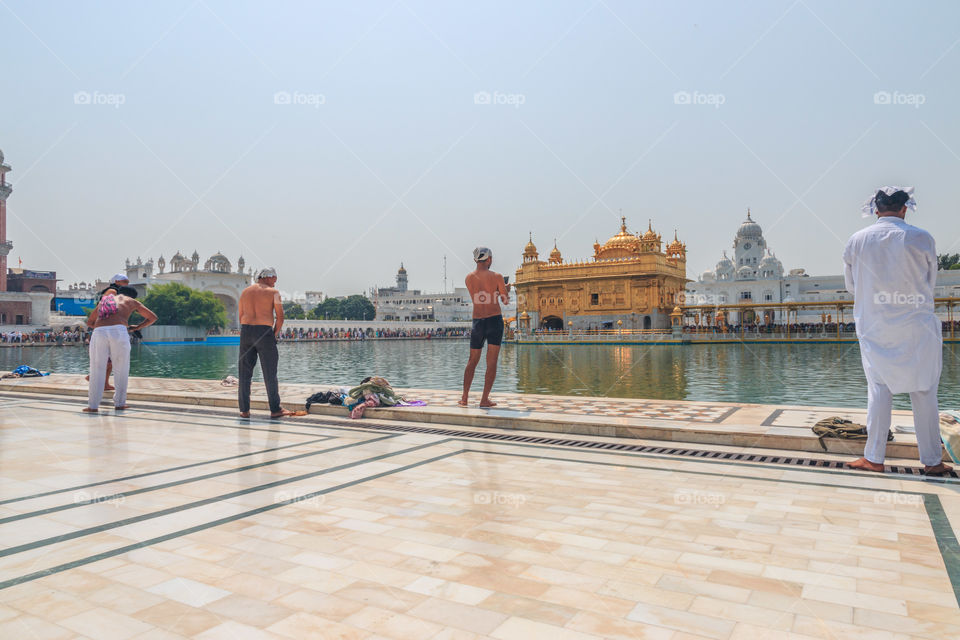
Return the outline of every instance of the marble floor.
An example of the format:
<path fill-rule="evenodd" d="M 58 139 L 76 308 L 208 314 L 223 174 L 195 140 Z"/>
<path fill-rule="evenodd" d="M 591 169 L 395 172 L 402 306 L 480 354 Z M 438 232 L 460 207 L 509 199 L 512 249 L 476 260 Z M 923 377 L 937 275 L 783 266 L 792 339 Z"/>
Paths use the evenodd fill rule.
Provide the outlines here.
<path fill-rule="evenodd" d="M 503 425 L 552 432 L 626 437 L 811 451 L 821 451 L 821 445 L 809 427 L 822 419 L 837 415 L 861 424 L 866 422 L 866 410 L 850 408 L 661 400 L 559 396 L 513 393 L 496 393 L 492 396 L 500 405 L 494 409 L 458 408 L 459 392 L 427 389 L 400 389 L 406 398 L 426 401 L 426 407 L 409 407 L 398 410 L 378 408 L 367 411 L 364 418 L 410 419 L 437 424 L 483 427 Z M 131 379 L 129 399 L 136 402 L 187 403 L 207 406 L 236 407 L 236 387 L 223 387 L 218 380 L 137 377 Z M 47 377 L 0 380 L 0 393 L 41 393 L 59 396 L 86 397 L 88 384 L 80 374 L 53 374 Z M 323 384 L 314 385 L 287 383 L 280 385 L 281 396 L 287 409 L 303 409 L 304 401 L 315 392 L 332 388 Z M 917 458 L 915 435 L 898 431 L 888 450 L 906 458 Z M 252 404 L 255 412 L 266 410 L 267 401 L 263 385 L 255 383 L 252 390 Z M 314 404 L 310 412 L 331 416 L 346 416 L 344 408 Z M 914 423 L 910 411 L 895 411 L 892 419 L 895 428 Z M 830 451 L 849 453 L 848 441 L 828 440 Z"/>
<path fill-rule="evenodd" d="M 960 521 L 960 481 L 756 463 L 482 440 L 449 429 L 446 435 L 370 429 L 350 420 L 311 416 L 284 421 L 240 420 L 228 409 L 178 410 L 142 402 L 124 413 L 81 414 L 82 398 L 0 395 L 0 638 L 140 638 L 507 639 L 960 638 L 960 557 L 956 526 Z"/>

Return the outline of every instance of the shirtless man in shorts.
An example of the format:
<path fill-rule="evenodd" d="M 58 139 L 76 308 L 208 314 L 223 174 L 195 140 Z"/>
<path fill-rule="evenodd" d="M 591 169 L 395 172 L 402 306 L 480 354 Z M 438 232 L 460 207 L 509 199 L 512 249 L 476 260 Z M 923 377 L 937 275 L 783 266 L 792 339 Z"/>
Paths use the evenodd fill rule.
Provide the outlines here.
<path fill-rule="evenodd" d="M 130 338 L 128 332 L 142 329 L 155 323 L 158 316 L 133 297 L 134 290 L 129 290 L 131 295 L 122 295 L 117 291 L 128 288 L 113 284 L 103 294 L 96 307 L 87 319 L 87 326 L 94 329 L 89 344 L 90 366 L 88 393 L 88 406 L 83 412 L 97 413 L 103 395 L 107 374 L 107 363 L 112 360 L 115 383 L 115 391 L 113 399 L 115 410 L 127 409 L 126 399 L 130 360 Z M 129 318 L 134 311 L 143 317 L 144 321 L 134 327 L 128 327 Z"/>
<path fill-rule="evenodd" d="M 480 402 L 480 408 L 495 407 L 496 403 L 490 400 L 489 395 L 495 380 L 498 357 L 504 329 L 504 323 L 499 303 L 509 304 L 509 287 L 501 274 L 491 271 L 492 253 L 490 249 L 485 247 L 478 247 L 473 251 L 477 269 L 466 277 L 466 285 L 473 303 L 473 325 L 471 334 L 469 359 L 464 372 L 463 393 L 458 405 L 462 407 L 468 406 L 468 396 L 476 368 L 481 356 L 484 343 L 487 342 L 486 367 L 483 391 Z"/>
<path fill-rule="evenodd" d="M 276 343 L 284 321 L 281 297 L 275 286 L 277 279 L 276 269 L 268 267 L 258 273 L 256 282 L 242 292 L 239 303 L 239 312 L 241 327 L 240 344 L 238 401 L 241 418 L 250 417 L 250 395 L 253 370 L 259 358 L 262 373 L 267 392 L 272 419 L 292 415 L 292 411 L 284 410 L 281 406 L 277 374 L 279 357 Z"/>

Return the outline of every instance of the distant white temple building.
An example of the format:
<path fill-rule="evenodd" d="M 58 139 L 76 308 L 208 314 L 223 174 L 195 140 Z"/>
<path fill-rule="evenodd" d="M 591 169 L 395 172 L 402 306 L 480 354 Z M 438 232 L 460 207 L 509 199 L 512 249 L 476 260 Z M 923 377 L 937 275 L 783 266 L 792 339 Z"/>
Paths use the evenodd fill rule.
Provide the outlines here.
<path fill-rule="evenodd" d="M 785 275 L 783 266 L 768 246 L 760 225 L 754 221 L 748 208 L 746 220 L 741 223 L 734 237 L 732 258 L 724 251 L 714 270 L 705 270 L 695 282 L 687 283 L 685 303 L 689 305 L 709 305 L 743 303 L 816 302 L 853 301 L 853 296 L 846 291 L 843 275 L 809 276 L 803 268 L 792 269 Z M 935 293 L 936 297 L 960 297 L 960 271 L 939 271 Z M 756 311 L 759 322 L 783 323 L 787 320 L 780 309 L 761 310 Z M 822 310 L 812 309 L 799 312 L 799 321 L 818 322 Z M 729 319 L 732 323 L 739 321 L 734 311 Z"/>
<path fill-rule="evenodd" d="M 376 321 L 396 321 L 405 322 L 426 321 L 446 323 L 453 322 L 470 322 L 472 318 L 472 306 L 468 290 L 464 287 L 455 287 L 452 293 L 425 293 L 419 290 L 408 289 L 408 274 L 402 263 L 397 273 L 395 286 L 374 288 L 370 294 L 376 308 Z M 505 318 L 516 316 L 516 302 L 512 302 L 502 310 Z"/>
<path fill-rule="evenodd" d="M 229 259 L 219 252 L 208 258 L 201 269 L 199 254 L 195 251 L 189 259 L 178 251 L 170 260 L 170 270 L 166 271 L 166 262 L 162 254 L 156 262 L 157 271 L 154 270 L 154 262 L 152 258 L 144 262 L 139 256 L 134 263 L 126 259 L 125 272 L 130 280 L 131 285 L 143 296 L 150 286 L 172 282 L 178 282 L 196 290 L 212 292 L 225 304 L 229 328 L 239 328 L 239 298 L 244 288 L 251 284 L 253 277 L 252 267 L 245 271 L 245 261 L 242 256 L 238 259 L 235 271 Z"/>

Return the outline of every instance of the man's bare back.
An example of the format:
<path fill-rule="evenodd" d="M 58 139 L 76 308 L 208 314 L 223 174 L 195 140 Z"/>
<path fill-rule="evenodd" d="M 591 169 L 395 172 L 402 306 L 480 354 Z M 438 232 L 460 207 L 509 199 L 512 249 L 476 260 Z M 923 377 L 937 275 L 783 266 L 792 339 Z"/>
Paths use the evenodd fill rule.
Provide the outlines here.
<path fill-rule="evenodd" d="M 252 284 L 242 292 L 239 303 L 240 323 L 246 325 L 258 325 L 275 326 L 275 313 L 282 318 L 282 304 L 279 291 L 273 287 L 260 284 Z"/>
<path fill-rule="evenodd" d="M 118 325 L 127 325 L 133 312 L 137 311 L 151 323 L 156 320 L 156 316 L 141 303 L 134 298 L 119 294 L 115 294 L 118 309 L 117 312 L 105 317 L 99 317 L 98 311 L 94 310 L 88 320 L 87 325 L 95 328 Z"/>
<path fill-rule="evenodd" d="M 473 303 L 473 318 L 485 318 L 501 315 L 500 303 L 508 304 L 509 300 L 506 286 L 502 274 L 478 267 L 475 271 L 467 275 L 465 283 Z"/>

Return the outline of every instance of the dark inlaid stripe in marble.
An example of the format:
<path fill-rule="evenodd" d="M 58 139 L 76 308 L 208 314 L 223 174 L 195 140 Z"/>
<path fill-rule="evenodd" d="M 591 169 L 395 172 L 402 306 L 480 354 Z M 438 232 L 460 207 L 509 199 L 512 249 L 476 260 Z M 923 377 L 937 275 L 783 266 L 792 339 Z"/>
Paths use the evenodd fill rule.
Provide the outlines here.
<path fill-rule="evenodd" d="M 437 445 L 447 441 L 443 440 L 436 443 L 425 444 L 395 452 L 367 458 L 357 463 L 349 463 L 325 469 L 235 491 L 149 513 L 131 517 L 31 542 L 0 550 L 0 557 L 4 557 L 117 528 L 136 523 L 227 500 L 241 496 L 335 472 L 355 466 L 360 463 L 367 463 Z M 345 445 L 341 448 L 361 445 L 388 439 L 395 436 L 389 436 L 374 441 Z M 252 465 L 252 467 L 267 465 L 263 463 L 262 465 Z"/>

